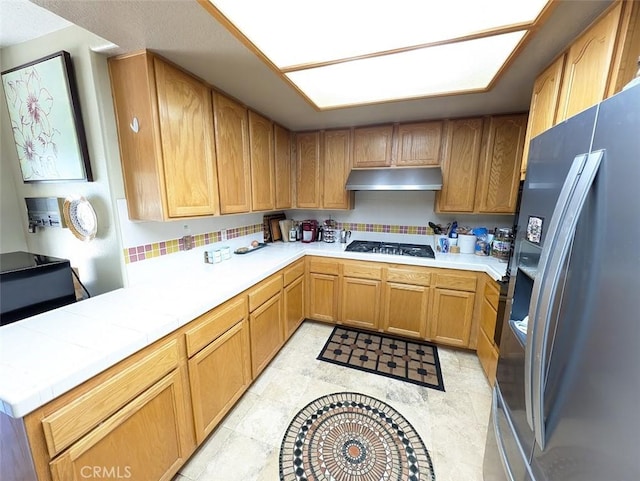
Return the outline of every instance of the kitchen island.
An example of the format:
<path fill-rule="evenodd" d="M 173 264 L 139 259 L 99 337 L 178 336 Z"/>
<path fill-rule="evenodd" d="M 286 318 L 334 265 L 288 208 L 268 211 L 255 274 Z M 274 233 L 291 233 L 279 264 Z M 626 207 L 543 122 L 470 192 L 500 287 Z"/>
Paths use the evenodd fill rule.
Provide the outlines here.
<path fill-rule="evenodd" d="M 30 446 L 35 462 L 40 465 L 37 479 L 62 479 L 73 464 L 74 450 L 123 411 L 118 403 L 132 405 L 151 390 L 170 389 L 175 396 L 169 405 L 182 407 L 174 411 L 176 422 L 186 420 L 186 427 L 175 436 L 182 447 L 176 459 L 167 465 L 167 473 L 180 466 L 195 448 L 193 417 L 190 411 L 197 357 L 218 341 L 213 338 L 209 347 L 190 347 L 190 338 L 195 339 L 229 313 L 238 312 L 257 327 L 261 314 L 283 311 L 281 307 L 269 307 L 267 291 L 272 288 L 282 292 L 282 273 L 291 265 L 304 266 L 304 259 L 320 258 L 387 265 L 400 265 L 488 274 L 491 279 L 501 280 L 507 266 L 493 258 L 458 254 L 436 254 L 436 259 L 430 259 L 346 252 L 343 244 L 310 243 L 274 243 L 263 249 L 215 264 L 204 264 L 204 247 L 166 257 L 162 266 L 158 262 L 158 274 L 134 286 L 121 289 L 5 326 L 0 329 L 0 395 L 2 416 L 19 424 L 25 417 L 46 405 L 55 406 L 58 411 L 36 418 L 26 426 L 27 433 L 42 421 L 45 426 L 40 451 Z M 100 392 L 113 401 L 114 392 L 124 392 L 120 388 L 108 389 L 112 380 L 126 375 L 126 386 L 131 386 L 137 376 L 154 369 L 158 372 L 151 387 L 146 384 L 134 393 L 138 398 L 122 398 L 114 402 L 108 419 L 100 419 L 80 433 L 67 432 L 67 424 L 96 405 L 104 405 Z M 250 354 L 245 352 L 247 369 L 244 381 L 229 399 L 236 400 L 265 365 L 250 365 Z M 232 325 L 235 319 L 222 337 L 233 334 L 238 342 L 248 335 L 249 321 Z M 208 425 L 195 429 L 198 445 L 212 428 Z M 267 363 L 277 350 L 266 352 L 263 364 Z M 51 458 L 51 474 L 41 475 Z M 251 350 L 263 348 L 252 339 Z M 67 404 L 75 409 L 58 414 Z M 261 300 L 255 309 L 251 306 L 253 298 Z M 69 402 L 70 390 L 79 395 Z M 124 423 L 127 416 L 122 413 L 122 419 L 113 423 Z M 210 320 L 205 318 L 211 312 L 217 313 Z M 46 461 L 35 459 L 47 455 Z M 286 339 L 282 336 L 278 349 Z"/>

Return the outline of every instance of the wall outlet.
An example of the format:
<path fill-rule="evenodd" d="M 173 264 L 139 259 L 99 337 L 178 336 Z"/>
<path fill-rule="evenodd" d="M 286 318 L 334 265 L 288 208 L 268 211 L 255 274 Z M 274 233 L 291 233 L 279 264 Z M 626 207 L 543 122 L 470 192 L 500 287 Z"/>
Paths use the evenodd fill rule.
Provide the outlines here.
<path fill-rule="evenodd" d="M 227 231 L 226 229 L 222 229 L 221 232 L 221 241 L 227 241 Z"/>
<path fill-rule="evenodd" d="M 184 250 L 191 250 L 193 247 L 193 236 L 190 235 L 186 235 L 182 237 L 183 242 Z"/>

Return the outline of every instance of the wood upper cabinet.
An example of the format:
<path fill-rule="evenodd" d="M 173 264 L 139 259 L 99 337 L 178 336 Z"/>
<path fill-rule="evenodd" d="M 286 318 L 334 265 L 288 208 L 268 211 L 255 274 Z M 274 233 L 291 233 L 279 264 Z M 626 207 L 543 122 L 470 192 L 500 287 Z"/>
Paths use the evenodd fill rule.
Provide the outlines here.
<path fill-rule="evenodd" d="M 218 213 L 218 198 L 210 89 L 200 81 L 149 52 L 110 58 L 109 66 L 127 203 L 130 219 L 160 221 L 192 216 L 213 215 Z"/>
<path fill-rule="evenodd" d="M 393 124 L 374 127 L 367 127 L 355 128 L 353 131 L 353 167 L 357 168 L 362 167 L 383 167 L 391 165 L 392 152 Z"/>
<path fill-rule="evenodd" d="M 475 205 L 475 211 L 479 213 L 515 213 L 521 171 L 520 170 L 527 118 L 526 114 L 519 115 L 493 116 L 486 119 L 484 129 L 484 140 L 481 155 L 478 175 Z"/>
<path fill-rule="evenodd" d="M 619 2 L 570 46 L 568 51 L 561 91 L 559 108 L 556 123 L 566 119 L 604 99 L 606 95 L 608 84 L 612 75 L 612 68 L 619 24 L 621 17 L 623 2 Z"/>
<path fill-rule="evenodd" d="M 444 150 L 442 160 L 443 188 L 436 195 L 436 211 L 441 212 L 449 212 L 470 213 L 474 211 L 475 203 L 476 185 L 480 152 L 481 148 L 483 120 L 479 118 L 452 120 L 446 122 L 446 129 Z"/>
<path fill-rule="evenodd" d="M 290 209 L 293 205 L 292 201 L 293 195 L 292 170 L 291 147 L 291 132 L 278 124 L 274 124 L 274 152 L 275 174 L 275 209 Z"/>
<path fill-rule="evenodd" d="M 320 131 L 296 133 L 296 176 L 297 180 L 296 187 L 296 207 L 301 208 L 321 208 L 321 173 L 320 150 Z"/>
<path fill-rule="evenodd" d="M 529 148 L 529 144 L 531 139 L 553 126 L 557 113 L 558 109 L 562 76 L 566 55 L 563 54 L 535 79 L 534 84 L 523 151 L 521 169 L 521 175 L 523 178 L 526 170 Z"/>
<path fill-rule="evenodd" d="M 323 177 L 322 188 L 322 207 L 326 209 L 348 209 L 353 207 L 354 193 L 349 191 L 345 190 L 345 184 L 351 168 L 350 156 L 351 144 L 351 131 L 347 129 L 345 130 L 338 130 L 324 131 L 322 137 L 323 148 L 321 153 Z"/>
<path fill-rule="evenodd" d="M 251 168 L 251 189 L 252 211 L 269 210 L 274 210 L 275 202 L 275 185 L 274 142 L 273 123 L 268 119 L 259 115 L 253 111 L 249 111 L 249 133 Z"/>
<path fill-rule="evenodd" d="M 398 125 L 394 141 L 393 158 L 393 164 L 397 166 L 435 166 L 440 164 L 440 151 L 442 139 L 443 121 L 433 121 Z"/>
<path fill-rule="evenodd" d="M 220 203 L 220 210 L 222 214 L 227 214 L 249 212 L 251 208 L 251 186 L 250 151 L 247 108 L 214 91 L 213 98 L 215 125 L 215 141 L 217 157 Z"/>

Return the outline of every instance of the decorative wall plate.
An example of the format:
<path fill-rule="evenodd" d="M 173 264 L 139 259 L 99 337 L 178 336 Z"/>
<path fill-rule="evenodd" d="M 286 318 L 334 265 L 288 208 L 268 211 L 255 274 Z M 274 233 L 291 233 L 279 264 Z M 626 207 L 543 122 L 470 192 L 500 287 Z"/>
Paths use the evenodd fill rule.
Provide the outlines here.
<path fill-rule="evenodd" d="M 97 220 L 95 212 L 92 206 L 84 196 L 73 198 L 66 198 L 63 205 L 63 215 L 67 226 L 76 237 L 83 241 L 90 241 L 95 238 L 97 230 Z"/>

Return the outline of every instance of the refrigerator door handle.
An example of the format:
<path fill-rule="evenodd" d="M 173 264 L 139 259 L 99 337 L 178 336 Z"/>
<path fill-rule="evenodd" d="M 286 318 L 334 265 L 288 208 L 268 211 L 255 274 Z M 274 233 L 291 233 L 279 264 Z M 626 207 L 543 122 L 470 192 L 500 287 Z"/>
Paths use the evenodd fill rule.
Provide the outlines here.
<path fill-rule="evenodd" d="M 546 443 L 546 428 L 544 416 L 544 389 L 546 381 L 547 347 L 550 328 L 555 301 L 558 291 L 563 268 L 570 252 L 573 239 L 581 213 L 583 209 L 604 155 L 604 151 L 600 150 L 589 154 L 570 200 L 562 224 L 559 228 L 555 248 L 549 253 L 550 259 L 546 276 L 539 299 L 538 313 L 540 325 L 535 334 L 534 345 L 537 349 L 534 353 L 534 361 L 532 373 L 533 409 L 534 431 L 537 443 L 542 451 Z"/>
<path fill-rule="evenodd" d="M 560 193 L 551 219 L 538 266 L 538 273 L 533 286 L 528 314 L 529 318 L 525 352 L 525 370 L 524 374 L 525 394 L 525 408 L 527 420 L 530 428 L 534 431 L 533 402 L 534 397 L 533 388 L 533 378 L 534 354 L 539 351 L 539 347 L 535 342 L 539 328 L 538 315 L 541 295 L 551 260 L 551 253 L 555 251 L 558 234 L 566 216 L 567 209 L 581 173 L 588 158 L 588 153 L 575 156 Z"/>

